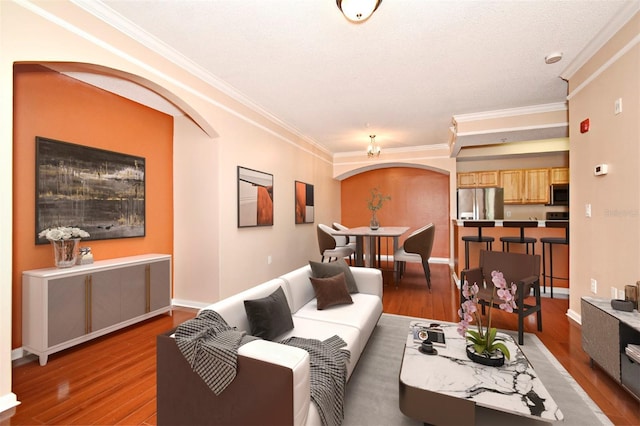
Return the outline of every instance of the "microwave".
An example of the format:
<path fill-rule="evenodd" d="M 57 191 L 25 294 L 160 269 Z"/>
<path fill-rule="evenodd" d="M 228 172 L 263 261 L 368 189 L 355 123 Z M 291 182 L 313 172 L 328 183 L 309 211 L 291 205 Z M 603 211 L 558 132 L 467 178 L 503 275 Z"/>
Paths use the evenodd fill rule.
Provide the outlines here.
<path fill-rule="evenodd" d="M 556 206 L 565 206 L 569 205 L 569 184 L 551 184 L 550 187 L 550 201 L 549 205 Z"/>

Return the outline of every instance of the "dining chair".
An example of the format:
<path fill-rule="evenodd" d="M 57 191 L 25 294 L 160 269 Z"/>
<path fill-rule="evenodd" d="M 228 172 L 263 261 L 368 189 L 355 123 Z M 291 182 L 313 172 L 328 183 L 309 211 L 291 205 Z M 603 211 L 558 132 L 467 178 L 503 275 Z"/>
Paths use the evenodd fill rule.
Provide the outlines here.
<path fill-rule="evenodd" d="M 394 254 L 395 269 L 396 273 L 395 280 L 397 288 L 406 266 L 406 262 L 417 263 L 421 263 L 423 268 L 429 291 L 431 291 L 430 267 L 428 262 L 432 251 L 435 233 L 435 225 L 431 223 L 420 228 L 409 235 L 405 241 L 402 247 L 398 248 Z"/>
<path fill-rule="evenodd" d="M 328 258 L 329 262 L 333 259 L 337 260 L 340 258 L 349 257 L 355 252 L 355 248 L 346 245 L 346 237 L 333 235 L 333 229 L 325 224 L 317 224 L 317 235 L 320 253 L 322 257 L 320 262 L 324 262 L 325 258 Z"/>
<path fill-rule="evenodd" d="M 349 258 L 351 263 L 353 257 L 354 257 L 357 245 L 355 236 L 347 236 L 346 239 L 346 247 L 350 247 L 354 250 L 354 254 L 352 254 Z M 341 231 L 347 231 L 350 229 L 349 228 L 337 222 L 333 222 L 332 225 L 334 229 Z"/>
<path fill-rule="evenodd" d="M 492 271 L 502 272 L 507 284 L 515 283 L 517 288 L 516 295 L 516 308 L 512 311 L 518 315 L 518 344 L 523 345 L 524 318 L 529 315 L 537 313 L 537 330 L 542 332 L 542 313 L 540 287 L 540 256 L 509 252 L 480 250 L 479 267 L 470 269 L 466 269 L 461 272 L 461 283 L 466 281 L 472 286 L 475 282 L 479 287 L 478 300 L 481 305 L 482 315 L 486 313 L 486 306 L 498 308 L 502 301 L 494 292 L 494 286 L 491 275 Z M 531 294 L 532 289 L 536 303 L 524 302 Z M 464 301 L 461 284 L 460 300 Z"/>

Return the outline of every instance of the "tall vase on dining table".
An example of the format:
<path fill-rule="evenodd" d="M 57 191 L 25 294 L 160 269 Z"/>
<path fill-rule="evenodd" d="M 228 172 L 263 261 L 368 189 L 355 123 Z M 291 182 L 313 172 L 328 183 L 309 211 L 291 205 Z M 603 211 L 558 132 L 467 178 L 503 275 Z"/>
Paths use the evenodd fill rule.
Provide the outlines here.
<path fill-rule="evenodd" d="M 370 229 L 373 230 L 377 230 L 380 226 L 376 215 L 376 211 L 372 211 L 372 216 L 370 222 Z"/>

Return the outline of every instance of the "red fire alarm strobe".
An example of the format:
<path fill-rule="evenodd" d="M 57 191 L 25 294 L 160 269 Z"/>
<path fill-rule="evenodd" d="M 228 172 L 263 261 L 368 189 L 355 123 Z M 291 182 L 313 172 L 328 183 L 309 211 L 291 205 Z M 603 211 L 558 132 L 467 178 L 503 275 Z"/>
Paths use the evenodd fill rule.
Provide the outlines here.
<path fill-rule="evenodd" d="M 580 131 L 581 133 L 585 133 L 589 131 L 589 119 L 587 118 L 580 123 Z"/>

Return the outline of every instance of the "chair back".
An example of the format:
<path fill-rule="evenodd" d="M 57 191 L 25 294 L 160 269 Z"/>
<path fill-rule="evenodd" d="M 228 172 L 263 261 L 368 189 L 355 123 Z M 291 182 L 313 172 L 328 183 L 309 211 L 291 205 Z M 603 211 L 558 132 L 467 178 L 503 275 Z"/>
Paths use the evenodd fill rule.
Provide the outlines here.
<path fill-rule="evenodd" d="M 332 226 L 333 226 L 334 229 L 341 231 L 347 231 L 349 228 L 337 222 L 333 222 Z M 346 239 L 347 244 L 350 243 L 355 242 L 355 237 L 353 236 L 347 236 Z"/>
<path fill-rule="evenodd" d="M 521 253 L 480 250 L 480 266 L 483 276 L 488 288 L 492 287 L 491 274 L 493 270 L 502 272 L 507 284 L 515 283 L 525 278 L 533 276 L 538 277 L 540 274 L 540 255 L 530 255 Z M 530 289 L 527 287 L 524 288 L 525 295 L 529 293 Z"/>
<path fill-rule="evenodd" d="M 404 243 L 404 248 L 407 253 L 418 253 L 423 260 L 428 260 L 431 256 L 435 234 L 435 226 L 432 222 L 411 233 Z"/>
<path fill-rule="evenodd" d="M 317 235 L 320 254 L 323 255 L 326 250 L 333 250 L 336 246 L 336 241 L 334 237 L 326 230 L 327 226 L 322 224 L 318 224 L 317 229 Z"/>

